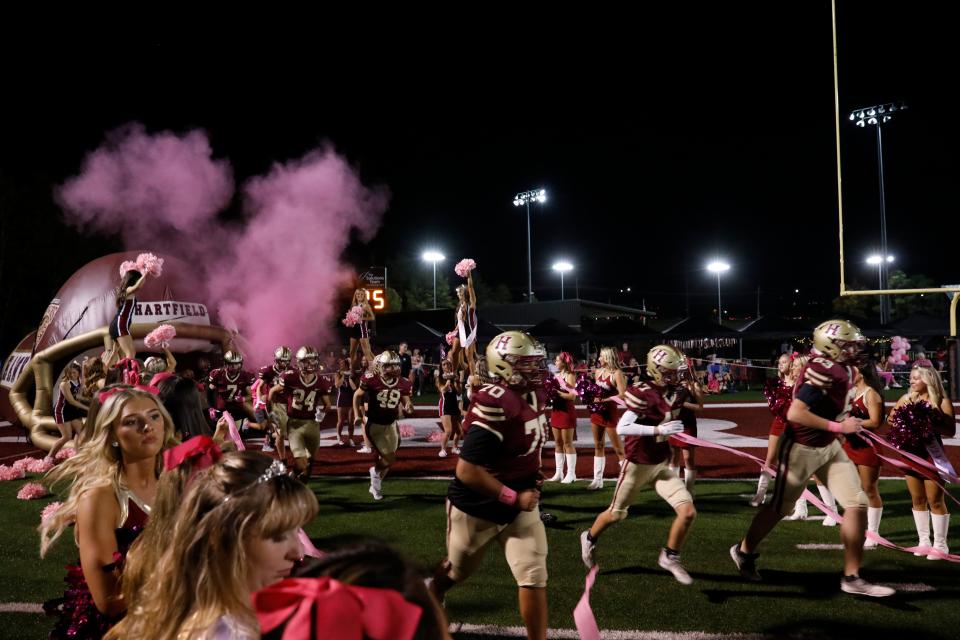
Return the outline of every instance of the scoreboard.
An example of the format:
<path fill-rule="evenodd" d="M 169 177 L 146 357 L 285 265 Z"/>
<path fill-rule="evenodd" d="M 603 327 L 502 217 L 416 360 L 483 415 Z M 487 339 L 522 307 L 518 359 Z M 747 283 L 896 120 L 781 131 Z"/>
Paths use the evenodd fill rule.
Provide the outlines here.
<path fill-rule="evenodd" d="M 367 293 L 368 301 L 374 311 L 383 311 L 387 310 L 386 302 L 387 302 L 386 292 L 387 286 L 387 267 L 370 267 L 360 274 L 360 280 Z"/>

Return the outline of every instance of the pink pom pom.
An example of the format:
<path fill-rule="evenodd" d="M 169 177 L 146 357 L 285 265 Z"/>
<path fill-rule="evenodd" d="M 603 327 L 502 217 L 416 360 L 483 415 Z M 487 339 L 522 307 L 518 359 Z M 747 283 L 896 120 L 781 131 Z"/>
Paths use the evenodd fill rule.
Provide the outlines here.
<path fill-rule="evenodd" d="M 28 457 L 19 459 L 12 464 L 12 468 L 22 472 L 25 472 L 28 466 L 33 462 L 34 458 Z"/>
<path fill-rule="evenodd" d="M 443 431 L 435 431 L 430 433 L 427 437 L 427 442 L 436 443 L 441 442 L 443 437 Z"/>
<path fill-rule="evenodd" d="M 415 431 L 414 427 L 408 424 L 402 423 L 399 428 L 401 438 L 409 439 L 415 437 Z"/>
<path fill-rule="evenodd" d="M 363 318 L 363 307 L 359 306 L 350 307 L 341 323 L 348 327 L 352 327 L 362 322 Z"/>
<path fill-rule="evenodd" d="M 31 458 L 29 463 L 25 466 L 25 471 L 29 473 L 39 473 L 37 474 L 45 473 L 54 467 L 53 462 L 45 459 Z"/>
<path fill-rule="evenodd" d="M 24 470 L 15 466 L 0 465 L 0 481 L 10 481 L 24 478 L 25 476 Z"/>
<path fill-rule="evenodd" d="M 453 341 L 459 337 L 459 333 L 458 330 L 454 330 L 446 334 L 445 338 L 448 345 L 453 345 Z"/>
<path fill-rule="evenodd" d="M 461 277 L 466 278 L 472 270 L 476 268 L 476 264 L 474 260 L 469 258 L 459 261 L 455 267 L 455 271 L 457 275 Z"/>
<path fill-rule="evenodd" d="M 46 489 L 42 484 L 36 483 L 26 483 L 20 490 L 17 495 L 17 498 L 21 500 L 29 500 L 42 498 L 50 493 Z"/>
<path fill-rule="evenodd" d="M 50 518 L 55 515 L 56 511 L 62 506 L 62 502 L 56 501 L 49 504 L 42 510 L 41 515 L 41 523 L 45 522 Z"/>
<path fill-rule="evenodd" d="M 121 277 L 125 276 L 127 272 L 134 270 L 135 271 L 139 271 L 138 266 L 136 262 L 127 260 L 122 263 L 119 269 L 119 272 Z"/>
<path fill-rule="evenodd" d="M 61 462 L 73 457 L 76 453 L 76 448 L 67 448 L 63 448 L 56 454 L 55 459 L 56 462 Z"/>
<path fill-rule="evenodd" d="M 176 330 L 174 326 L 167 324 L 159 326 L 148 334 L 144 339 L 145 346 L 149 349 L 168 348 L 176 335 Z"/>
<path fill-rule="evenodd" d="M 158 257 L 151 253 L 141 253 L 137 258 L 136 263 L 138 270 L 142 273 L 157 277 L 161 276 L 164 259 Z"/>

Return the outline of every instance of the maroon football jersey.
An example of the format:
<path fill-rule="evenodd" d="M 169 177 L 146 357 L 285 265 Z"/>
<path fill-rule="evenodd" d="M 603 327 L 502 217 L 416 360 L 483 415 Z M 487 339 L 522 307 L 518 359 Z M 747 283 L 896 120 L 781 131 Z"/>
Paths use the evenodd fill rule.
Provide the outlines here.
<path fill-rule="evenodd" d="M 259 369 L 257 374 L 258 378 L 264 381 L 264 384 L 267 390 L 274 386 L 279 378 L 284 372 L 276 370 L 275 366 L 271 364 L 263 367 Z"/>
<path fill-rule="evenodd" d="M 814 356 L 805 366 L 794 388 L 794 399 L 799 398 L 807 403 L 812 413 L 829 421 L 841 421 L 847 417 L 850 411 L 855 392 L 853 367 L 839 364 L 822 356 Z M 837 434 L 824 430 L 788 423 L 788 428 L 796 442 L 807 446 L 820 447 L 826 446 L 836 439 Z"/>
<path fill-rule="evenodd" d="M 224 368 L 219 368 L 211 371 L 208 382 L 209 388 L 216 392 L 216 409 L 223 410 L 229 405 L 242 404 L 244 399 L 248 394 L 249 389 L 255 379 L 254 374 L 248 371 L 242 370 L 234 376 L 230 376 Z"/>
<path fill-rule="evenodd" d="M 637 414 L 636 424 L 655 426 L 673 419 L 675 406 L 677 398 L 675 394 L 667 394 L 665 389 L 649 382 L 642 382 L 635 386 L 631 386 L 626 389 L 624 398 L 628 410 Z M 624 442 L 626 459 L 636 464 L 658 464 L 668 459 L 671 452 L 667 436 L 624 436 Z M 678 407 L 675 413 L 680 413 Z"/>
<path fill-rule="evenodd" d="M 361 378 L 359 388 L 365 391 L 365 397 L 368 407 L 366 413 L 369 423 L 384 425 L 390 425 L 398 419 L 403 397 L 410 397 L 412 389 L 412 384 L 408 379 L 398 377 L 393 383 L 389 384 L 380 376 L 368 371 Z"/>
<path fill-rule="evenodd" d="M 547 436 L 546 394 L 541 390 L 522 395 L 508 387 L 497 384 L 485 384 L 472 394 L 471 403 L 463 423 L 464 434 L 475 427 L 490 430 L 502 443 L 496 457 L 484 465 L 487 471 L 503 483 L 514 488 L 512 483 L 518 480 L 522 484 L 537 477 L 541 464 L 541 450 Z"/>
<path fill-rule="evenodd" d="M 315 412 L 317 407 L 323 406 L 323 396 L 330 393 L 330 382 L 321 376 L 315 376 L 313 380 L 309 382 L 305 381 L 300 371 L 290 370 L 285 372 L 280 376 L 279 383 L 283 388 L 283 394 L 287 401 L 287 411 L 288 417 L 296 419 L 315 419 Z"/>

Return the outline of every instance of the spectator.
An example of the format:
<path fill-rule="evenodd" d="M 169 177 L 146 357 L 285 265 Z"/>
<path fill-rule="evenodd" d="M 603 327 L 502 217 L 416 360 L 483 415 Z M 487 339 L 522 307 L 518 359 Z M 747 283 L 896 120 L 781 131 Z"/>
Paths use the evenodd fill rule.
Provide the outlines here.
<path fill-rule="evenodd" d="M 424 360 L 419 349 L 414 349 L 411 358 L 411 369 L 409 379 L 413 385 L 416 395 L 420 397 L 422 389 L 424 376 L 423 369 L 423 364 Z"/>
<path fill-rule="evenodd" d="M 400 360 L 400 377 L 409 380 L 412 369 L 412 356 L 410 352 L 407 343 L 400 343 L 398 349 L 398 353 Z"/>
<path fill-rule="evenodd" d="M 925 352 L 917 352 L 917 356 L 913 363 L 913 367 L 921 367 L 932 368 L 933 364 L 926 356 Z"/>
<path fill-rule="evenodd" d="M 629 366 L 630 361 L 635 359 L 634 358 L 629 349 L 629 346 L 627 342 L 623 342 L 621 350 L 617 353 L 618 357 L 621 367 L 625 367 Z"/>

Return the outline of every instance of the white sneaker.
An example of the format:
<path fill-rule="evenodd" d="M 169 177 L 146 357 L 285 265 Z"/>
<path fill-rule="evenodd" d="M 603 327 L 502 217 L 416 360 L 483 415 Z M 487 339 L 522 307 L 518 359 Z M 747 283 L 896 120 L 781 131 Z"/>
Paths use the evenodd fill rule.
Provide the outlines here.
<path fill-rule="evenodd" d="M 364 454 L 368 454 L 372 453 L 372 449 L 368 446 L 365 445 L 356 450 L 359 453 Z"/>
<path fill-rule="evenodd" d="M 593 542 L 589 541 L 587 537 L 590 531 L 588 530 L 581 533 L 580 537 L 581 545 L 581 557 L 584 564 L 588 569 L 592 568 L 596 563 L 594 558 L 594 554 L 596 546 Z"/>
<path fill-rule="evenodd" d="M 667 553 L 666 549 L 661 549 L 657 564 L 662 568 L 670 572 L 678 582 L 684 585 L 689 585 L 693 583 L 692 578 L 681 564 L 679 555 L 672 556 Z"/>
<path fill-rule="evenodd" d="M 893 588 L 872 584 L 857 576 L 854 580 L 841 579 L 841 590 L 846 593 L 857 595 L 862 595 L 872 597 L 887 597 L 895 594 L 896 592 Z"/>
<path fill-rule="evenodd" d="M 448 455 L 446 449 L 440 449 L 439 454 L 438 452 L 438 457 L 442 458 L 446 458 Z"/>
<path fill-rule="evenodd" d="M 826 516 L 824 520 L 822 522 L 822 526 L 829 527 L 833 527 L 838 525 L 837 521 L 831 517 L 830 516 Z"/>
<path fill-rule="evenodd" d="M 261 451 L 266 452 L 272 452 L 276 450 L 274 448 L 270 443 L 268 438 L 264 440 L 264 442 Z"/>
<path fill-rule="evenodd" d="M 382 484 L 382 479 L 377 471 L 375 467 L 370 467 L 369 471 L 370 477 L 370 484 L 369 491 L 375 500 L 379 501 L 383 499 L 381 488 Z"/>
<path fill-rule="evenodd" d="M 454 455 L 458 455 L 461 453 L 461 449 L 458 447 L 453 447 L 451 451 Z"/>

